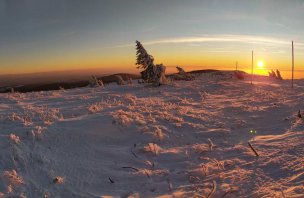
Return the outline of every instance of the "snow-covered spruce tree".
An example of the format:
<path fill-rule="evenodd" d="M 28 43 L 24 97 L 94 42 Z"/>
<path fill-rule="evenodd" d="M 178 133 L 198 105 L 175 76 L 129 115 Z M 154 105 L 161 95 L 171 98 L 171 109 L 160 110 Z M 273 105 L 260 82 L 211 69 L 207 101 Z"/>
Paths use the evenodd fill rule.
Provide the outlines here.
<path fill-rule="evenodd" d="M 139 41 L 136 41 L 136 57 L 137 55 L 136 65 L 138 65 L 137 69 L 141 69 L 144 71 L 141 71 L 141 78 L 147 83 L 154 83 L 158 85 L 164 84 L 166 83 L 166 79 L 165 74 L 166 67 L 161 64 L 159 65 L 154 65 L 154 60 L 153 56 L 149 55 L 145 49 Z"/>
<path fill-rule="evenodd" d="M 98 87 L 103 86 L 103 81 L 102 80 L 98 80 L 96 76 L 92 75 L 89 81 L 90 87 L 94 88 L 92 87 Z"/>
<path fill-rule="evenodd" d="M 154 65 L 154 60 L 153 56 L 149 55 L 145 49 L 139 41 L 136 41 L 136 57 L 137 55 L 136 65 L 138 65 L 137 69 L 141 69 L 144 71 L 141 71 L 141 76 L 143 80 L 149 83 L 153 81 L 154 71 L 153 71 L 155 66 Z"/>

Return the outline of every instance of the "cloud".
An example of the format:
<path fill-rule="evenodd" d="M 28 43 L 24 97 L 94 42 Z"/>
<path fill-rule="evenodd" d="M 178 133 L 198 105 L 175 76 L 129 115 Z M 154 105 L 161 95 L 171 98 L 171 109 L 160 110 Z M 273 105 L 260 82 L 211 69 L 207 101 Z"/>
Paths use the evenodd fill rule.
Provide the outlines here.
<path fill-rule="evenodd" d="M 148 45 L 169 44 L 175 44 L 192 43 L 190 44 L 199 43 L 203 43 L 222 42 L 224 43 L 229 42 L 239 43 L 256 44 L 272 46 L 284 46 L 291 45 L 291 41 L 284 39 L 280 39 L 272 37 L 268 37 L 251 35 L 203 35 L 205 36 L 189 37 L 165 38 L 163 39 L 154 40 L 143 42 L 144 45 Z M 123 45 L 115 46 L 116 47 L 127 47 L 134 46 L 134 44 L 125 44 L 127 45 Z M 297 43 L 298 46 L 304 46 L 304 43 Z"/>

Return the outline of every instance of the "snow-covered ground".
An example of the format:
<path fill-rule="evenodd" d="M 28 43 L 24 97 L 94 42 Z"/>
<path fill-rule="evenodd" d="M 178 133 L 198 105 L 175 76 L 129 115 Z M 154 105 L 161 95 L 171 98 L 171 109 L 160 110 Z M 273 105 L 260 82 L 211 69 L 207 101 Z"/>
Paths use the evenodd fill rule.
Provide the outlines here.
<path fill-rule="evenodd" d="M 119 86 L 114 84 L 99 88 L 87 88 L 22 94 L 18 93 L 0 94 L 0 197 L 98 197 L 283 197 L 304 197 L 304 121 L 297 116 L 299 110 L 304 110 L 304 81 L 297 81 L 295 88 L 291 90 L 289 81 L 255 81 L 253 86 L 248 82 L 204 74 L 192 81 L 177 81 L 161 87 L 151 87 L 140 84 Z M 260 156 L 258 158 L 248 145 L 249 141 Z"/>

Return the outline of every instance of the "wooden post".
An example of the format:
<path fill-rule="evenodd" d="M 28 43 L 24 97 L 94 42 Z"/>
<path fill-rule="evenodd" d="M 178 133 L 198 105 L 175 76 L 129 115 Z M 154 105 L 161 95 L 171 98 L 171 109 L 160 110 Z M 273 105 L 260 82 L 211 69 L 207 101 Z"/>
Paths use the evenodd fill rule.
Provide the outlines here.
<path fill-rule="evenodd" d="M 294 45 L 292 40 L 292 87 L 293 89 L 294 79 Z"/>
<path fill-rule="evenodd" d="M 252 61 L 251 74 L 251 84 L 254 84 L 252 83 L 253 77 L 253 49 L 252 51 Z"/>

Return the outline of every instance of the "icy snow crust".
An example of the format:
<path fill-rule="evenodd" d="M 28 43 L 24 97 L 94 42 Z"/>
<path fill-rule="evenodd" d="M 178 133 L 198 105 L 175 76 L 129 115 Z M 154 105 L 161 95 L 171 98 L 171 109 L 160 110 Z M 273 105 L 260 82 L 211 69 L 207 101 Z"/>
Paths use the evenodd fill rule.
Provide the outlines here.
<path fill-rule="evenodd" d="M 104 197 L 196 197 L 304 197 L 303 183 L 304 179 L 304 127 L 302 119 L 298 118 L 298 110 L 304 109 L 304 81 L 297 81 L 295 88 L 291 90 L 289 81 L 265 82 L 255 82 L 252 87 L 249 82 L 230 79 L 215 78 L 208 74 L 204 74 L 191 81 L 177 81 L 161 87 L 153 87 L 137 84 L 120 86 L 112 84 L 104 87 L 20 94 L 21 93 L 0 94 L 0 197 Z M 258 158 L 248 146 L 248 140 L 260 156 Z"/>

